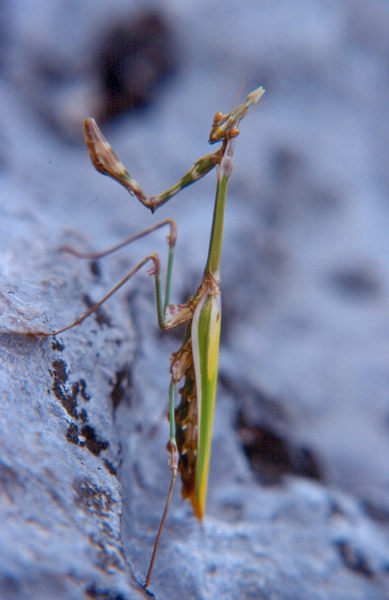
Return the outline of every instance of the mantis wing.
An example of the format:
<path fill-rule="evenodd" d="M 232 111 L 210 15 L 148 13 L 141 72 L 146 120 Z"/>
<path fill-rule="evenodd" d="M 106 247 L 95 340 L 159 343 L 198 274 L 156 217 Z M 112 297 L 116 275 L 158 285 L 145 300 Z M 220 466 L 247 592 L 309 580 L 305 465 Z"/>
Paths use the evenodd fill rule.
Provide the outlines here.
<path fill-rule="evenodd" d="M 219 344 L 221 320 L 221 297 L 218 289 L 204 296 L 196 308 L 192 324 L 192 347 L 195 372 L 198 409 L 198 450 L 196 466 L 195 486 L 191 500 L 195 514 L 200 520 L 204 517 L 205 511 L 213 426 L 215 401 L 217 384 Z"/>

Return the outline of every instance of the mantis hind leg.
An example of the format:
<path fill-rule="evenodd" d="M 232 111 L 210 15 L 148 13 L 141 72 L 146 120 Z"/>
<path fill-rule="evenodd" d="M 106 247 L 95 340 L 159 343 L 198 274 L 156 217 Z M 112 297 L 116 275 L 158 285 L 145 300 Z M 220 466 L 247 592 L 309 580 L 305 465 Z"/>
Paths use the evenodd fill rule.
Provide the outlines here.
<path fill-rule="evenodd" d="M 70 329 L 82 323 L 85 319 L 96 311 L 137 272 L 149 261 L 153 261 L 153 267 L 149 270 L 149 274 L 155 276 L 156 297 L 159 326 L 163 329 L 165 328 L 165 311 L 170 301 L 170 295 L 174 252 L 177 234 L 175 221 L 172 219 L 167 219 L 154 225 L 131 236 L 119 243 L 102 251 L 93 253 L 83 252 L 69 246 L 63 246 L 61 249 L 72 254 L 78 258 L 99 259 L 113 253 L 118 250 L 164 226 L 169 225 L 170 231 L 167 238 L 169 250 L 164 299 L 163 301 L 159 276 L 160 272 L 160 260 L 157 252 L 151 252 L 141 261 L 115 286 L 98 302 L 93 306 L 84 314 L 69 325 L 49 334 L 42 332 L 42 335 L 49 336 L 54 336 Z"/>
<path fill-rule="evenodd" d="M 178 471 L 179 458 L 179 454 L 176 442 L 175 411 L 175 394 L 176 384 L 172 381 L 169 388 L 169 410 L 170 436 L 168 446 L 168 450 L 170 454 L 169 465 L 172 474 L 168 493 L 163 513 L 156 538 L 145 583 L 143 588 L 147 589 L 149 585 L 161 536 L 166 520 L 169 508 Z"/>
<path fill-rule="evenodd" d="M 45 336 L 54 336 L 64 332 L 80 324 L 88 317 L 95 312 L 117 291 L 137 272 L 149 261 L 153 259 L 154 265 L 152 269 L 152 274 L 155 274 L 156 282 L 159 278 L 157 271 L 159 272 L 159 265 L 160 263 L 158 254 L 155 251 L 149 254 L 141 261 L 113 288 L 98 302 L 85 313 L 69 325 L 66 326 L 49 334 L 44 333 Z"/>
<path fill-rule="evenodd" d="M 139 239 L 166 225 L 170 225 L 170 230 L 168 240 L 169 247 L 174 247 L 176 241 L 177 233 L 176 222 L 172 219 L 165 219 L 152 226 L 134 234 L 126 238 L 121 242 L 102 251 L 90 253 L 80 251 L 73 247 L 65 245 L 61 246 L 60 250 L 67 252 L 79 258 L 95 259 L 99 259 L 109 255 Z"/>

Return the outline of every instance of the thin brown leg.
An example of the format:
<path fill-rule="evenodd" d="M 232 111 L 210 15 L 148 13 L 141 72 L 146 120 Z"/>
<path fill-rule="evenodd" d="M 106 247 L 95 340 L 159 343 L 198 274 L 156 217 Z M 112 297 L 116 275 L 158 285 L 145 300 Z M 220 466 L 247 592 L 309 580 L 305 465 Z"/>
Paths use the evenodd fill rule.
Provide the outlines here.
<path fill-rule="evenodd" d="M 132 269 L 129 273 L 96 304 L 88 311 L 69 325 L 62 328 L 52 333 L 43 333 L 43 335 L 48 336 L 54 336 L 64 332 L 80 324 L 89 316 L 99 309 L 102 305 L 105 302 L 117 291 L 136 273 L 149 261 L 152 260 L 154 261 L 154 267 L 157 272 L 159 271 L 159 258 L 157 252 L 153 252 L 149 254 Z"/>
<path fill-rule="evenodd" d="M 121 242 L 103 251 L 90 253 L 80 251 L 73 247 L 65 245 L 60 247 L 60 250 L 67 252 L 79 258 L 94 259 L 100 259 L 128 245 L 134 241 L 141 238 L 166 225 L 170 225 L 170 232 L 168 238 L 168 242 L 170 247 L 174 246 L 177 237 L 176 228 L 176 222 L 172 219 L 166 219 L 148 228 L 130 236 Z"/>

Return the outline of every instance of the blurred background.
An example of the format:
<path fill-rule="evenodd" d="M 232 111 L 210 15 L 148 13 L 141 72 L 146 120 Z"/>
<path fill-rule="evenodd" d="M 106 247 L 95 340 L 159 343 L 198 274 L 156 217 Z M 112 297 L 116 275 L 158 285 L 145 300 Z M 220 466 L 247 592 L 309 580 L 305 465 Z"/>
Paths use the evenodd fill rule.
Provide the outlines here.
<path fill-rule="evenodd" d="M 198 286 L 206 260 L 216 177 L 212 174 L 180 194 L 152 216 L 121 188 L 93 171 L 84 147 L 82 125 L 85 116 L 95 116 L 118 155 L 148 194 L 157 194 L 181 177 L 196 159 L 209 151 L 207 141 L 214 112 L 229 110 L 242 87 L 241 97 L 262 84 L 267 90 L 263 101 L 242 121 L 228 197 L 222 270 L 223 324 L 219 394 L 209 507 L 212 517 L 249 524 L 264 489 L 291 499 L 296 482 L 310 482 L 325 494 L 345 494 L 364 522 L 358 543 L 335 535 L 336 556 L 350 574 L 351 595 L 343 596 L 343 586 L 332 580 L 332 598 L 384 598 L 387 588 L 389 507 L 389 221 L 388 189 L 389 5 L 386 0 L 328 2 L 313 0 L 267 2 L 256 0 L 133 2 L 3 0 L 0 7 L 0 212 L 3 285 L 17 287 L 24 316 L 50 279 L 95 288 L 94 302 L 151 249 L 165 250 L 163 232 L 141 242 L 103 268 L 102 283 L 74 273 L 74 260 L 59 258 L 54 249 L 69 238 L 87 248 L 104 248 L 157 221 L 171 216 L 177 219 L 178 233 L 173 301 L 183 302 Z M 155 331 L 152 284 L 141 274 L 125 296 L 135 331 L 134 361 L 115 368 L 131 386 L 119 386 L 125 397 L 135 390 L 136 424 L 147 422 L 151 405 L 157 422 L 168 383 L 168 354 L 178 348 L 179 339 L 162 339 Z M 158 450 L 158 463 L 136 493 L 122 472 L 133 470 L 134 448 L 126 449 L 128 433 L 118 427 L 122 453 L 109 460 L 127 465 L 121 472 L 124 524 L 121 533 L 126 559 L 142 572 L 146 560 L 137 556 L 133 518 L 148 520 L 152 504 L 163 496 L 167 456 L 163 449 L 165 428 L 143 460 L 141 471 Z M 63 307 L 44 310 L 44 320 L 52 329 L 75 318 L 71 295 Z M 208 586 L 222 598 L 259 597 L 258 582 L 251 597 L 237 576 L 230 592 Z M 172 575 L 172 589 L 165 597 L 207 598 L 203 588 L 176 590 Z M 272 590 L 277 598 L 321 597 L 305 586 L 290 594 Z M 4 328 L 14 330 L 13 306 L 3 312 Z M 144 509 L 144 487 L 153 486 Z M 121 405 L 123 423 L 132 418 Z M 328 539 L 326 526 L 317 539 Z M 379 541 L 369 527 L 380 529 Z M 22 318 L 20 332 L 30 326 Z"/>

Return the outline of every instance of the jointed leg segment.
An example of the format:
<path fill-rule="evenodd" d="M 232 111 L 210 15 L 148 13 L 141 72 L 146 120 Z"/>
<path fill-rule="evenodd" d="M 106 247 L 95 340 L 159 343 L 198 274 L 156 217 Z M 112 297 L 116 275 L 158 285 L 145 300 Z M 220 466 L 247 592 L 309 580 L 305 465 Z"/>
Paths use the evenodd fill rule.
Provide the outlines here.
<path fill-rule="evenodd" d="M 139 184 L 132 176 L 117 156 L 109 143 L 104 136 L 94 119 L 90 118 L 84 122 L 84 131 L 87 147 L 91 161 L 96 169 L 103 174 L 111 177 L 124 187 L 131 195 L 135 195 L 139 201 L 153 212 L 181 190 L 201 178 L 214 168 L 220 161 L 224 154 L 224 145 L 214 152 L 206 155 L 197 160 L 189 171 L 175 184 L 163 192 L 155 196 L 147 196 Z"/>
<path fill-rule="evenodd" d="M 169 388 L 169 410 L 170 436 L 168 446 L 168 450 L 170 454 L 169 465 L 172 475 L 164 510 L 154 545 L 153 553 L 151 559 L 144 587 L 147 589 L 149 585 L 154 564 L 162 532 L 167 516 L 169 508 L 178 471 L 179 455 L 176 440 L 175 415 L 175 390 L 176 386 L 172 381 Z"/>
<path fill-rule="evenodd" d="M 170 225 L 170 231 L 167 239 L 169 247 L 164 299 L 162 301 L 162 296 L 160 280 L 160 260 L 157 252 L 151 252 L 141 261 L 113 288 L 97 303 L 88 311 L 69 325 L 49 334 L 42 334 L 53 336 L 57 335 L 80 324 L 104 303 L 150 260 L 153 260 L 153 266 L 147 273 L 155 276 L 156 299 L 158 316 L 158 323 L 161 329 L 169 328 L 166 323 L 165 311 L 170 301 L 171 281 L 174 253 L 177 234 L 175 221 L 172 219 L 166 219 L 138 233 L 127 238 L 118 244 L 100 252 L 92 253 L 82 252 L 72 247 L 64 246 L 62 249 L 80 258 L 98 259 L 106 256 L 166 225 Z"/>
<path fill-rule="evenodd" d="M 214 152 L 205 155 L 198 159 L 194 164 L 178 182 L 163 192 L 155 196 L 147 196 L 139 184 L 132 176 L 117 156 L 109 143 L 104 136 L 94 119 L 90 118 L 84 121 L 84 131 L 87 149 L 92 163 L 97 170 L 103 174 L 111 177 L 124 187 L 131 195 L 135 195 L 142 204 L 153 212 L 181 190 L 204 176 L 220 163 L 224 155 L 229 140 L 239 135 L 239 124 L 241 120 L 253 105 L 258 102 L 265 90 L 260 86 L 248 95 L 244 102 L 243 102 L 226 114 L 218 112 L 214 117 L 209 139 L 209 143 L 221 142 L 222 146 Z"/>
<path fill-rule="evenodd" d="M 155 251 L 149 254 L 124 277 L 116 286 L 88 311 L 69 325 L 61 329 L 49 334 L 44 334 L 47 335 L 54 336 L 64 332 L 80 324 L 89 316 L 100 308 L 104 302 L 105 302 L 119 289 L 137 272 L 149 261 L 153 259 L 155 275 L 157 283 L 160 266 L 159 256 Z"/>
<path fill-rule="evenodd" d="M 128 245 L 134 241 L 141 238 L 166 225 L 170 225 L 170 231 L 167 240 L 170 248 L 175 246 L 177 235 L 177 228 L 174 219 L 166 219 L 150 227 L 130 236 L 118 244 L 117 244 L 102 251 L 92 253 L 80 251 L 73 247 L 65 245 L 60 248 L 60 250 L 67 252 L 79 258 L 98 259 L 105 257 Z"/>

